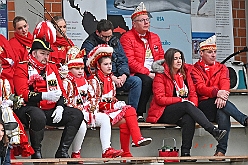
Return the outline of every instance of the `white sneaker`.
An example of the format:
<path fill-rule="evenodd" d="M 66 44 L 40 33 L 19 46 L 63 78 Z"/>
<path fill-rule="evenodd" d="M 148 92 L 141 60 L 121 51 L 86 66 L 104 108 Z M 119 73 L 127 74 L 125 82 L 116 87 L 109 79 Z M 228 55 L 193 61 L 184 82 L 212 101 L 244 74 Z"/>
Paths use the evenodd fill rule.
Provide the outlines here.
<path fill-rule="evenodd" d="M 142 137 L 142 139 L 138 141 L 138 146 L 134 144 L 136 143 L 132 142 L 132 145 L 131 143 L 132 147 L 136 147 L 145 146 L 151 143 L 152 139 L 150 138 L 146 138 Z"/>

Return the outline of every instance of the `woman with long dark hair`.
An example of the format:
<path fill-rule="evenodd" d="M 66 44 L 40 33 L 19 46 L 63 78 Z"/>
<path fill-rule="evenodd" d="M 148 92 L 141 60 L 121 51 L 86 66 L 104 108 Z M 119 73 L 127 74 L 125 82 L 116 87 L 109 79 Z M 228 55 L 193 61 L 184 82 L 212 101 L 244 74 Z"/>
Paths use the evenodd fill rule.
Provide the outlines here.
<path fill-rule="evenodd" d="M 192 65 L 185 64 L 185 60 L 183 52 L 175 48 L 171 48 L 166 51 L 164 58 L 164 63 L 160 65 L 159 62 L 156 62 L 157 65 L 153 69 L 157 72 L 153 84 L 153 91 L 154 95 L 148 112 L 147 122 L 156 123 L 161 123 L 176 124 L 182 128 L 182 137 L 181 156 L 190 156 L 190 151 L 195 130 L 195 122 L 199 123 L 205 130 L 212 134 L 214 138 L 218 141 L 226 134 L 226 130 L 220 130 L 213 125 L 197 107 L 198 101 L 193 82 L 190 75 Z M 181 160 L 184 161 L 197 161 L 195 160 Z"/>

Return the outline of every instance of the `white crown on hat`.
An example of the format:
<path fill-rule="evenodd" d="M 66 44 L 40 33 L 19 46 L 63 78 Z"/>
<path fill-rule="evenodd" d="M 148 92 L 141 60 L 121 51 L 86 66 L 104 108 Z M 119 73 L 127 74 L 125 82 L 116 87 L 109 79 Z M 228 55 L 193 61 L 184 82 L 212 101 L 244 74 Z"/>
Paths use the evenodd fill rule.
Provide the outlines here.
<path fill-rule="evenodd" d="M 86 66 L 90 66 L 92 62 L 96 62 L 100 57 L 100 56 L 102 57 L 104 55 L 108 54 L 112 54 L 113 52 L 113 48 L 109 46 L 106 44 L 101 44 L 99 45 L 89 52 L 88 57 L 88 59 L 86 63 Z M 102 54 L 105 53 L 107 54 Z"/>
<path fill-rule="evenodd" d="M 68 65 L 72 63 L 84 63 L 83 60 L 84 53 L 80 53 L 80 49 L 78 47 L 74 46 L 72 46 L 67 52 L 68 61 Z"/>
<path fill-rule="evenodd" d="M 210 37 L 206 40 L 200 43 L 200 49 L 202 49 L 200 50 L 205 49 L 210 46 L 210 47 L 213 46 L 211 47 L 216 47 L 216 35 L 214 35 Z"/>
<path fill-rule="evenodd" d="M 135 10 L 131 17 L 133 19 L 138 16 L 140 15 L 147 14 L 147 10 L 143 2 L 141 2 L 135 9 Z"/>

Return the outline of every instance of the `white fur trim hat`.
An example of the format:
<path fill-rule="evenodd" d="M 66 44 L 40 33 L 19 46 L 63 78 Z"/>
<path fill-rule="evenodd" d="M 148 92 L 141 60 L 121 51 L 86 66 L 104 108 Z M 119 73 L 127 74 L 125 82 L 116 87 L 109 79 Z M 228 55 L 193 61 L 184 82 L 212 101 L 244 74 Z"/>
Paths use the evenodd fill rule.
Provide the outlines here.
<path fill-rule="evenodd" d="M 98 59 L 104 56 L 112 56 L 113 50 L 114 49 L 106 44 L 101 44 L 97 46 L 89 52 L 88 57 L 88 61 L 87 59 L 86 66 L 89 67 L 96 67 Z"/>
<path fill-rule="evenodd" d="M 68 63 L 67 64 L 69 69 L 75 67 L 84 67 L 84 63 L 83 59 L 85 54 L 86 54 L 85 49 L 82 49 L 80 52 L 80 49 L 78 47 L 74 46 L 70 48 L 67 53 L 68 61 Z"/>
<path fill-rule="evenodd" d="M 206 40 L 200 43 L 200 50 L 216 50 L 217 49 L 216 44 L 216 35 L 214 35 L 212 36 Z"/>
<path fill-rule="evenodd" d="M 140 15 L 148 15 L 148 14 L 147 10 L 143 2 L 141 2 L 135 9 L 134 13 L 131 15 L 131 19 L 134 20 L 134 18 L 135 18 Z"/>

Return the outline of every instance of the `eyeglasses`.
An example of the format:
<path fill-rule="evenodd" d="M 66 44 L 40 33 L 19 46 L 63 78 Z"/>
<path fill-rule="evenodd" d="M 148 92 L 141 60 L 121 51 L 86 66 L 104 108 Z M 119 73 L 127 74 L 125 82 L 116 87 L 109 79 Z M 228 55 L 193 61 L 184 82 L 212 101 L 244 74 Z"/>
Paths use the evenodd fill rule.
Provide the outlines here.
<path fill-rule="evenodd" d="M 147 21 L 145 22 L 150 22 L 150 18 L 145 18 L 147 19 L 134 20 L 140 22 L 141 23 Z"/>
<path fill-rule="evenodd" d="M 108 39 L 109 39 L 114 35 L 107 36 L 101 35 L 100 37 L 105 40 Z"/>

